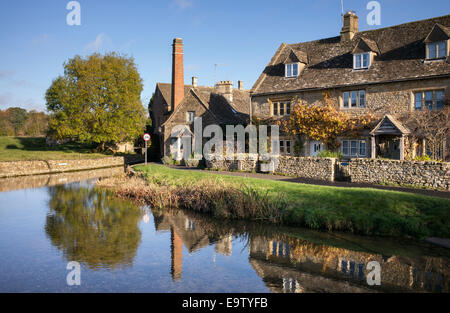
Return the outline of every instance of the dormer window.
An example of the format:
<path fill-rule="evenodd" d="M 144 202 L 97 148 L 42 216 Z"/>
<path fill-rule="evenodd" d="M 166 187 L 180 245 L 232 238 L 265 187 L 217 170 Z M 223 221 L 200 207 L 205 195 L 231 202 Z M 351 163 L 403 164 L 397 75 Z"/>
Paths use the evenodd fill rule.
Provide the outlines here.
<path fill-rule="evenodd" d="M 291 63 L 289 64 L 285 64 L 285 77 L 297 77 L 299 72 L 299 64 L 297 63 Z"/>
<path fill-rule="evenodd" d="M 353 67 L 355 69 L 366 69 L 370 67 L 371 63 L 370 53 L 368 52 L 364 52 L 366 53 L 362 53 L 354 54 L 354 58 Z"/>
<path fill-rule="evenodd" d="M 440 42 L 427 43 L 427 59 L 441 59 L 447 57 L 447 41 L 442 41 Z"/>

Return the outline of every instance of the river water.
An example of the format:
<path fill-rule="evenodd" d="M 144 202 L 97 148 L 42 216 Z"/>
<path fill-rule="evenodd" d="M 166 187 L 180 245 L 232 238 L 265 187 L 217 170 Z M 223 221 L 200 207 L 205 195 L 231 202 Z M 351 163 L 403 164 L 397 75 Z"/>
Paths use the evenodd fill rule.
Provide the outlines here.
<path fill-rule="evenodd" d="M 95 187 L 96 178 L 115 174 L 123 169 L 114 169 L 57 175 L 40 176 L 0 180 L 0 292 L 276 292 L 449 292 L 450 250 L 411 240 L 363 237 L 340 233 L 330 233 L 245 222 L 226 222 L 185 211 L 157 211 L 116 198 L 107 191 Z M 373 261 L 379 263 L 380 285 L 372 285 L 376 268 L 366 266 Z M 74 281 L 74 264 L 79 264 L 79 284 L 69 285 L 67 280 Z"/>

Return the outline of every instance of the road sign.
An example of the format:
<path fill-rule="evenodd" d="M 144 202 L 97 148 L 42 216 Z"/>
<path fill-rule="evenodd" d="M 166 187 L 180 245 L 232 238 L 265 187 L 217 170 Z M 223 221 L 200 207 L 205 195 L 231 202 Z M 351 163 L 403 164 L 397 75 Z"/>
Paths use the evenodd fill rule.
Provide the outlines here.
<path fill-rule="evenodd" d="M 146 134 L 143 135 L 143 137 L 144 141 L 148 141 L 152 138 L 151 137 L 150 135 L 146 133 Z"/>

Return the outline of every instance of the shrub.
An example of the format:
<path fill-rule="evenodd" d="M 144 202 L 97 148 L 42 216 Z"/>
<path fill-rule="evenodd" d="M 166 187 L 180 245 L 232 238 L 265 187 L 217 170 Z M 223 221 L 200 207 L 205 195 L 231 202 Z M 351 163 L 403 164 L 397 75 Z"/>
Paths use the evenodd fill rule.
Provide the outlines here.
<path fill-rule="evenodd" d="M 338 158 L 338 159 L 343 157 L 343 155 L 341 151 L 334 152 L 334 151 L 327 150 L 323 150 L 317 155 L 318 157 L 327 158 Z"/>

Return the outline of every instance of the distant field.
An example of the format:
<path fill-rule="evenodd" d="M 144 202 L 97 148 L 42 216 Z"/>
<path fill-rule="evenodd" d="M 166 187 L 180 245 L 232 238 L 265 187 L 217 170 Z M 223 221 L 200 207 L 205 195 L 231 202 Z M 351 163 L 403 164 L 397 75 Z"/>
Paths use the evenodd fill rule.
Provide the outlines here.
<path fill-rule="evenodd" d="M 96 153 L 93 152 L 94 147 L 91 145 L 76 143 L 70 143 L 55 147 L 50 147 L 46 145 L 45 138 L 40 137 L 36 138 L 32 137 L 0 137 L 0 161 L 10 161 L 33 160 L 78 159 L 76 158 L 99 158 L 106 157 L 106 154 Z"/>

